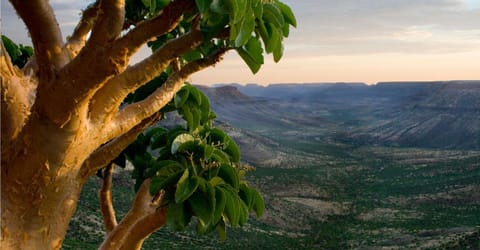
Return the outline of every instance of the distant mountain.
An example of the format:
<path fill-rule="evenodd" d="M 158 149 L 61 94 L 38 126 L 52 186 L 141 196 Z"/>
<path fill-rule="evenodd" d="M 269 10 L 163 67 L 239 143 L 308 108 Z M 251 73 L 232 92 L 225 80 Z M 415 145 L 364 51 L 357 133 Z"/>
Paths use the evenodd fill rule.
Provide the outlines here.
<path fill-rule="evenodd" d="M 267 128 L 278 126 L 295 128 L 298 124 L 313 127 L 324 127 L 326 132 L 332 138 L 356 144 L 371 144 L 454 149 L 480 149 L 480 81 L 450 81 L 446 82 L 382 82 L 375 85 L 367 85 L 362 83 L 278 84 L 263 86 L 251 84 L 244 86 L 235 84 L 214 88 L 200 87 L 212 99 L 212 107 L 223 121 L 245 128 Z"/>

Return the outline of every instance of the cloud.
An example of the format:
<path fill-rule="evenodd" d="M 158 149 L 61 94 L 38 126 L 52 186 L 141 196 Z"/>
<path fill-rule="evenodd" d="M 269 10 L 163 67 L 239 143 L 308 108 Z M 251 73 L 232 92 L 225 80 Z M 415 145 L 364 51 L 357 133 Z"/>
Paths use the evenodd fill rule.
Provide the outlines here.
<path fill-rule="evenodd" d="M 299 26 L 297 30 L 292 31 L 291 38 L 287 39 L 286 47 L 290 54 L 314 54 L 320 56 L 339 54 L 416 53 L 450 53 L 480 50 L 480 37 L 478 32 L 480 28 L 480 9 L 472 8 L 472 3 L 467 4 L 460 0 L 385 0 L 381 1 L 373 0 L 354 0 L 332 1 L 327 0 L 305 1 L 285 0 L 292 7 L 298 19 Z M 480 5 L 480 1 L 470 1 Z"/>

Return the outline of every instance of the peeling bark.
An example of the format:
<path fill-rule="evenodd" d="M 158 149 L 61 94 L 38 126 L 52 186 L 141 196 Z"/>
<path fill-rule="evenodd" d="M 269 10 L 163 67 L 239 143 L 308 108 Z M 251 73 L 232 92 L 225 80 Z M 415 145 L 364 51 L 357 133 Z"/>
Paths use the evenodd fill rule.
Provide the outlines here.
<path fill-rule="evenodd" d="M 153 38 L 175 28 L 185 12 L 195 7 L 194 0 L 175 0 L 156 17 L 138 25 L 122 37 L 125 0 L 102 0 L 86 9 L 72 36 L 64 42 L 52 9 L 47 0 L 10 0 L 29 30 L 35 49 L 34 55 L 22 70 L 12 65 L 2 43 L 0 56 L 1 76 L 1 206 L 1 249 L 60 249 L 83 186 L 87 179 L 109 163 L 145 129 L 159 119 L 159 110 L 167 104 L 191 74 L 217 63 L 225 51 L 220 51 L 211 57 L 188 64 L 178 69 L 168 78 L 167 82 L 144 101 L 129 105 L 119 111 L 118 106 L 125 97 L 155 77 L 179 56 L 199 46 L 204 41 L 197 26 L 185 35 L 167 43 L 153 55 L 134 66 L 127 68 L 129 59 L 138 48 Z M 107 170 L 103 188 L 100 192 L 107 233 L 102 249 L 139 249 L 146 237 L 165 223 L 165 208 L 159 206 L 162 194 L 152 197 L 148 191 L 149 180 L 145 181 L 137 195 L 129 213 L 117 225 L 111 199 L 111 166 Z"/>

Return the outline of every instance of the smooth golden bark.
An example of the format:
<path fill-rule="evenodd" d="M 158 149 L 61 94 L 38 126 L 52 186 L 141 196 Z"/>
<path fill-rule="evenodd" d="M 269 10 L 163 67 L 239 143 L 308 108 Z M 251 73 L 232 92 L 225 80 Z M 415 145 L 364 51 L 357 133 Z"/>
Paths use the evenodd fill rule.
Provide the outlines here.
<path fill-rule="evenodd" d="M 107 165 L 145 129 L 159 119 L 159 112 L 172 98 L 191 74 L 217 63 L 225 51 L 220 51 L 212 56 L 191 63 L 177 69 L 162 86 L 143 101 L 119 109 L 120 102 L 130 93 L 154 78 L 181 55 L 199 46 L 204 40 L 196 26 L 187 34 L 169 42 L 150 57 L 137 64 L 127 68 L 130 58 L 138 48 L 156 36 L 172 30 L 182 18 L 183 13 L 193 9 L 195 5 L 194 0 L 175 0 L 156 17 L 137 25 L 121 37 L 124 17 L 124 0 L 102 0 L 86 9 L 79 24 L 70 38 L 64 42 L 49 1 L 35 0 L 28 1 L 10 0 L 14 7 L 27 26 L 35 48 L 35 53 L 23 70 L 13 66 L 3 47 L 0 55 L 2 141 L 1 154 L 1 249 L 59 249 L 67 231 L 69 222 L 75 211 L 81 189 L 88 178 Z M 129 214 L 116 225 L 110 194 L 110 174 L 104 187 L 105 223 L 108 231 L 102 249 L 139 249 L 145 238 L 165 223 L 165 208 L 159 207 L 162 194 L 152 197 L 148 192 L 149 180 L 145 181 L 137 195 Z"/>

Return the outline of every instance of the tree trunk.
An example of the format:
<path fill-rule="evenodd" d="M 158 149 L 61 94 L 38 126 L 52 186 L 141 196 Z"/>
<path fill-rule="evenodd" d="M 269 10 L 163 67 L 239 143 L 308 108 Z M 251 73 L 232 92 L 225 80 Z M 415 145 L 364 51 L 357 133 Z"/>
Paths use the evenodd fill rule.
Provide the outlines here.
<path fill-rule="evenodd" d="M 2 249 L 59 249 L 67 231 L 69 222 L 75 211 L 80 192 L 85 180 L 78 178 L 78 171 L 85 155 L 79 154 L 80 150 L 71 148 L 75 143 L 67 143 L 74 141 L 76 137 L 74 132 L 58 128 L 47 122 L 36 119 L 32 119 L 22 134 L 20 142 L 6 149 L 1 149 L 9 152 L 2 152 L 1 185 L 1 229 L 2 236 L 1 243 Z"/>

